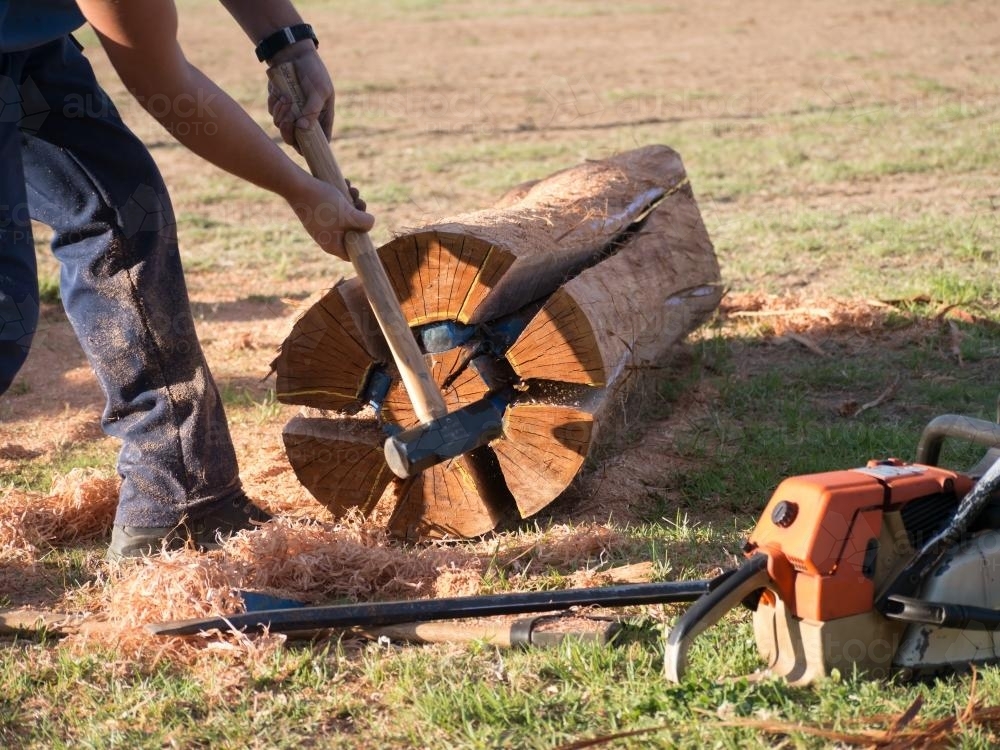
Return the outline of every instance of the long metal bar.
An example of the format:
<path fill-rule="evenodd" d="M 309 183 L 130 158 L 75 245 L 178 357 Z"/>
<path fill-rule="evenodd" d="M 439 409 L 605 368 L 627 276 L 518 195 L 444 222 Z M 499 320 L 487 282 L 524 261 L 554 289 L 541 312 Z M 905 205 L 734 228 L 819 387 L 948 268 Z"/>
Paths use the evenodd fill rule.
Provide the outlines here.
<path fill-rule="evenodd" d="M 272 632 L 291 632 L 316 629 L 379 626 L 411 622 L 419 622 L 563 610 L 570 607 L 591 605 L 620 606 L 692 602 L 711 591 L 731 574 L 725 573 L 713 579 L 676 582 L 630 584 L 617 586 L 420 600 L 381 602 L 278 609 L 148 625 L 146 630 L 157 635 L 192 635 L 211 630 L 268 630 Z"/>

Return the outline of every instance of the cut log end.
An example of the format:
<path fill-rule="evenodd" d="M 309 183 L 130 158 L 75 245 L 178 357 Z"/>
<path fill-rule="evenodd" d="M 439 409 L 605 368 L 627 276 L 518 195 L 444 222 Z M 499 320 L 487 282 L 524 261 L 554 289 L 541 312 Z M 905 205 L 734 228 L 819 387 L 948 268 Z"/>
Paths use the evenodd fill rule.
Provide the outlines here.
<path fill-rule="evenodd" d="M 529 403 L 514 405 L 509 409 L 505 418 L 503 437 L 491 444 L 509 489 L 516 502 L 520 516 L 527 518 L 542 510 L 564 491 L 581 469 L 591 446 L 594 429 L 594 414 L 585 410 L 562 405 Z"/>
<path fill-rule="evenodd" d="M 372 337 L 362 329 L 376 327 L 374 321 L 368 322 L 371 310 L 360 306 L 350 293 L 349 286 L 339 285 L 327 293 L 297 320 L 273 364 L 276 374 L 276 397 L 283 402 L 321 409 L 342 410 L 358 404 L 375 359 L 367 342 Z"/>

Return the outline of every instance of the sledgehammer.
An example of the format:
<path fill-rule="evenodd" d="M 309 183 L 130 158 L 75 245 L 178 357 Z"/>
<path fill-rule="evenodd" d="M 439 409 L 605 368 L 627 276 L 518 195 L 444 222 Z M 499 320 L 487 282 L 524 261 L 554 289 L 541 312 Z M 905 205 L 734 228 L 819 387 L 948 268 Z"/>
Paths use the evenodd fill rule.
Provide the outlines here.
<path fill-rule="evenodd" d="M 349 230 L 345 233 L 344 242 L 351 263 L 359 279 L 400 374 L 403 383 L 420 423 L 428 423 L 447 414 L 447 407 L 405 318 L 386 272 L 368 234 Z M 350 199 L 349 190 L 326 137 L 317 121 L 309 129 L 296 129 L 296 139 L 300 150 L 314 176 L 338 188 Z M 268 77 L 279 91 L 290 100 L 293 114 L 298 119 L 305 101 L 293 64 L 286 63 L 268 69 Z"/>
<path fill-rule="evenodd" d="M 345 247 L 391 353 L 421 425 L 388 438 L 384 446 L 387 463 L 392 471 L 401 478 L 413 476 L 434 465 L 469 452 L 501 435 L 503 414 L 513 395 L 504 390 L 449 414 L 441 392 L 431 376 L 428 366 L 403 314 L 386 272 L 368 234 L 349 231 L 344 236 Z M 313 175 L 335 186 L 349 197 L 349 190 L 320 125 L 315 122 L 309 129 L 296 129 L 297 143 Z M 268 69 L 268 76 L 280 92 L 290 100 L 294 117 L 299 117 L 305 100 L 292 63 L 286 63 Z"/>

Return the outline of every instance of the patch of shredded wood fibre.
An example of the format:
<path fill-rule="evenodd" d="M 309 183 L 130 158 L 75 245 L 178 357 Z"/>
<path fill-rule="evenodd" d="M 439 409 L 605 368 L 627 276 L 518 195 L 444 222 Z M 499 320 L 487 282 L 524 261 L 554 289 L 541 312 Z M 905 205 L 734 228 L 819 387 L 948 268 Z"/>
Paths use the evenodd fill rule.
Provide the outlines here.
<path fill-rule="evenodd" d="M 35 561 L 47 548 L 66 546 L 76 542 L 89 540 L 106 534 L 112 525 L 118 501 L 119 478 L 94 469 L 73 469 L 67 474 L 56 479 L 48 493 L 29 492 L 12 490 L 0 501 L 0 560 Z"/>
<path fill-rule="evenodd" d="M 719 306 L 719 315 L 725 318 L 750 322 L 766 322 L 776 335 L 801 334 L 820 326 L 828 332 L 866 331 L 882 327 L 890 314 L 899 310 L 892 305 L 876 301 L 836 299 L 832 298 L 810 298 L 795 296 L 780 296 L 755 293 L 726 294 Z"/>
<path fill-rule="evenodd" d="M 139 561 L 127 561 L 111 568 L 94 609 L 106 626 L 70 636 L 70 645 L 80 647 L 95 640 L 112 642 L 121 653 L 144 659 L 168 656 L 174 661 L 191 662 L 201 648 L 244 656 L 281 645 L 282 637 L 270 636 L 263 641 L 237 633 L 215 634 L 210 640 L 165 638 L 148 635 L 142 626 L 148 623 L 223 615 L 243 611 L 240 590 L 262 591 L 311 603 L 404 599 L 476 595 L 485 591 L 484 573 L 490 565 L 512 566 L 510 582 L 519 590 L 533 587 L 528 572 L 545 573 L 553 564 L 589 568 L 609 551 L 618 534 L 595 525 L 579 529 L 559 527 L 546 531 L 533 543 L 525 544 L 523 538 L 413 547 L 394 546 L 381 527 L 375 528 L 358 516 L 327 524 L 295 518 L 277 517 L 255 531 L 237 534 L 218 551 L 203 555 L 186 549 Z M 569 585 L 599 585 L 607 582 L 601 576 L 589 575 L 570 577 Z"/>
<path fill-rule="evenodd" d="M 359 517 L 351 517 L 334 524 L 291 518 L 278 518 L 252 533 L 238 535 L 225 546 L 225 555 L 230 564 L 241 571 L 242 585 L 249 588 L 279 591 L 311 600 L 334 599 L 408 598 L 432 595 L 434 583 L 441 569 L 462 568 L 477 573 L 481 570 L 483 560 L 475 552 L 456 546 L 438 546 L 407 548 L 392 545 L 383 529 L 370 527 Z"/>

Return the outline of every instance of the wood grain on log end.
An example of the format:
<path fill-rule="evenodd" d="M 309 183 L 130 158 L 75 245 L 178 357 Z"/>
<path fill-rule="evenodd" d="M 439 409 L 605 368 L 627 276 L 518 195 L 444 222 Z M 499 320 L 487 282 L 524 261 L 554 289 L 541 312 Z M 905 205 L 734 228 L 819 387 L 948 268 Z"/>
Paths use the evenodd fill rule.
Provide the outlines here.
<path fill-rule="evenodd" d="M 297 320 L 273 363 L 276 373 L 276 396 L 280 402 L 334 410 L 349 408 L 357 404 L 369 372 L 375 361 L 365 343 L 365 337 L 358 325 L 358 314 L 353 314 L 342 293 L 342 286 L 338 285 L 329 291 Z"/>
<path fill-rule="evenodd" d="M 519 338 L 506 353 L 506 358 L 518 376 L 524 379 L 532 378 L 590 385 L 604 385 L 608 377 L 594 331 L 583 308 L 561 289 L 551 295 L 542 309 L 535 315 Z"/>
<path fill-rule="evenodd" d="M 468 365 L 467 361 L 471 353 L 470 347 L 459 347 L 445 352 L 425 355 L 434 382 L 440 387 L 449 412 L 467 405 L 485 396 L 488 391 L 487 385 L 474 367 Z M 382 404 L 382 419 L 405 429 L 417 425 L 419 421 L 403 385 L 395 378 Z"/>
<path fill-rule="evenodd" d="M 357 508 L 368 514 L 375 508 L 393 476 L 385 462 L 382 447 L 384 435 L 373 420 L 361 420 L 310 418 L 299 415 L 290 420 L 283 430 L 283 439 L 287 455 L 299 481 L 316 499 L 336 516 L 343 515 L 348 509 Z"/>
<path fill-rule="evenodd" d="M 504 436 L 489 445 L 496 456 L 509 489 L 515 500 L 521 517 L 528 517 L 544 508 L 566 489 L 583 465 L 591 444 L 595 426 L 593 415 L 588 411 L 570 406 L 539 403 L 528 403 L 513 405 L 507 412 L 504 423 Z"/>
<path fill-rule="evenodd" d="M 387 525 L 391 534 L 410 541 L 445 538 L 470 538 L 490 532 L 502 522 L 509 519 L 513 511 L 513 504 L 495 467 L 495 459 L 483 448 L 472 453 L 433 467 L 410 479 L 396 481 L 396 507 Z"/>
<path fill-rule="evenodd" d="M 467 323 L 471 309 L 475 309 L 515 259 L 488 241 L 472 236 L 442 231 L 424 231 L 397 237 L 378 249 L 380 257 L 398 297 L 405 317 L 412 327 L 428 323 L 449 320 Z"/>

